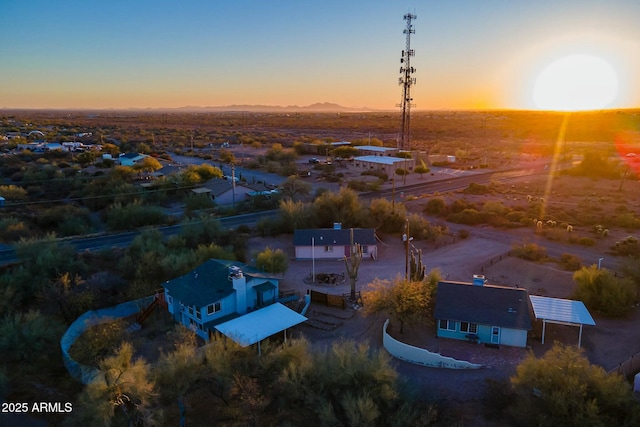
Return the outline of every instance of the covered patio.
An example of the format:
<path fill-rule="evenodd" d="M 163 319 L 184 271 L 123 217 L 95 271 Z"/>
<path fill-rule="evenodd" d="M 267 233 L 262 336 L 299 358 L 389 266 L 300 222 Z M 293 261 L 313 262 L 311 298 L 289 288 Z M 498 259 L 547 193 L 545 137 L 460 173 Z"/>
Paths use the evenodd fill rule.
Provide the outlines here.
<path fill-rule="evenodd" d="M 307 318 L 279 303 L 275 303 L 259 310 L 251 312 L 247 314 L 228 321 L 215 326 L 216 330 L 228 337 L 241 346 L 246 347 L 253 344 L 258 344 L 258 351 L 260 354 L 260 343 L 263 339 L 301 323 L 307 320 Z M 286 343 L 286 332 L 284 338 Z"/>
<path fill-rule="evenodd" d="M 579 333 L 578 346 L 580 349 L 583 327 L 583 325 L 595 326 L 595 322 L 585 305 L 580 301 L 531 295 L 529 297 L 531 302 L 536 320 L 542 320 L 543 324 L 542 333 L 542 345 L 545 341 L 546 323 L 552 323 L 562 325 L 579 327 Z"/>

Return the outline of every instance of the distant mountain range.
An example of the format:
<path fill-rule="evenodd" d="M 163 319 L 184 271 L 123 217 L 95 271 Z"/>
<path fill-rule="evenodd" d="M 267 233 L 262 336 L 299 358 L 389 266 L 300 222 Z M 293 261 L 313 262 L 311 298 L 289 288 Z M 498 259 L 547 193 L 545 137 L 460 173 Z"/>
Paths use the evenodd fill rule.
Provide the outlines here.
<path fill-rule="evenodd" d="M 260 112 L 348 112 L 371 111 L 377 111 L 373 109 L 365 107 L 347 107 L 334 103 L 325 102 L 323 103 L 316 103 L 306 106 L 296 106 L 298 105 L 286 106 L 258 105 L 246 105 L 210 106 L 203 107 L 199 106 L 188 106 L 177 108 L 174 110 L 193 111 L 237 111 Z"/>

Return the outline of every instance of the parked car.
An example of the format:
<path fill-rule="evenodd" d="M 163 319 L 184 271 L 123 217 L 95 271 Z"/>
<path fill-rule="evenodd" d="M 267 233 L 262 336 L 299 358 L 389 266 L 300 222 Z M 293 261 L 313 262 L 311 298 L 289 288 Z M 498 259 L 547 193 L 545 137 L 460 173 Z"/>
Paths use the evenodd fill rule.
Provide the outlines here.
<path fill-rule="evenodd" d="M 311 158 L 310 160 L 309 158 L 309 163 L 312 164 L 317 164 L 321 162 L 316 158 Z"/>

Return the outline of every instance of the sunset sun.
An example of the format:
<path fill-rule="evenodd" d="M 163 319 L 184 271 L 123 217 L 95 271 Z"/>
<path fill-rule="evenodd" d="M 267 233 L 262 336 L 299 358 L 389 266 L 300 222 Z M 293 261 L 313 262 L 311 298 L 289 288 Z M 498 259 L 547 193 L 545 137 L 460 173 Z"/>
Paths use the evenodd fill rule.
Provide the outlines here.
<path fill-rule="evenodd" d="M 618 77 L 611 65 L 601 58 L 594 56 L 582 54 L 576 54 L 561 58 L 551 63 L 543 69 L 536 79 L 533 90 L 533 100 L 537 108 L 548 110 L 567 111 L 593 110 L 606 108 L 616 97 L 618 90 Z"/>

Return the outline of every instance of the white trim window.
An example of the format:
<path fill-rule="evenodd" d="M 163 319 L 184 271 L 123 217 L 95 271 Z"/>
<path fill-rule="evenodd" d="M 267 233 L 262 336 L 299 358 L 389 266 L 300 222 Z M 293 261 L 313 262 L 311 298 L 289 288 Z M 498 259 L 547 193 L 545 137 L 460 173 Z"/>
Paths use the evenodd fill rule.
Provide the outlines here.
<path fill-rule="evenodd" d="M 220 302 L 216 302 L 216 303 L 209 304 L 207 307 L 207 315 L 211 315 L 217 312 L 221 311 L 221 304 Z"/>
<path fill-rule="evenodd" d="M 439 322 L 439 329 L 443 330 L 452 331 L 456 331 L 456 323 L 457 322 L 444 319 L 440 319 Z"/>
<path fill-rule="evenodd" d="M 324 246 L 324 252 L 327 253 L 333 253 L 333 246 Z"/>
<path fill-rule="evenodd" d="M 460 325 L 460 332 L 476 334 L 477 332 L 477 324 L 475 323 L 465 322 L 461 322 Z"/>

